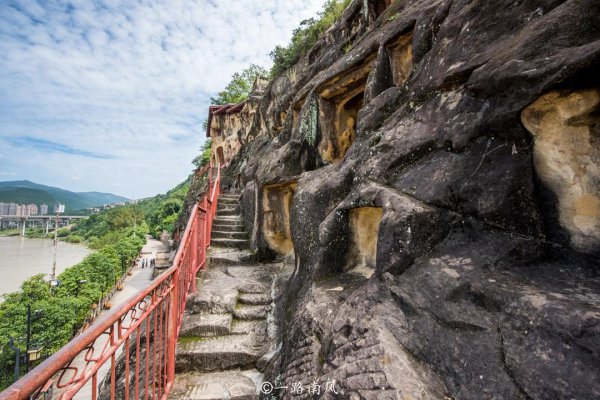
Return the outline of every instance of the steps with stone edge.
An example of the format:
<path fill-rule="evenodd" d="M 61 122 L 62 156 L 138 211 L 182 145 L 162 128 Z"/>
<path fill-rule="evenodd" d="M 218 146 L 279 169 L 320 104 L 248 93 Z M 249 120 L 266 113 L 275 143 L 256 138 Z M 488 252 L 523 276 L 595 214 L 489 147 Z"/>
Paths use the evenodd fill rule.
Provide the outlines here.
<path fill-rule="evenodd" d="M 239 196 L 223 195 L 219 199 L 219 204 L 212 231 L 209 267 L 199 279 L 197 296 L 190 300 L 193 304 L 184 318 L 177 347 L 176 364 L 176 382 L 170 398 L 181 400 L 258 399 L 262 375 L 256 368 L 257 361 L 273 348 L 269 338 L 267 318 L 271 310 L 271 293 L 272 275 L 269 264 L 261 264 L 251 261 L 251 253 L 248 249 L 249 241 L 241 217 L 236 210 Z"/>
<path fill-rule="evenodd" d="M 213 227 L 212 236 L 213 238 L 234 239 L 247 239 L 247 234 L 243 231 L 233 230 L 214 230 L 214 228 Z"/>

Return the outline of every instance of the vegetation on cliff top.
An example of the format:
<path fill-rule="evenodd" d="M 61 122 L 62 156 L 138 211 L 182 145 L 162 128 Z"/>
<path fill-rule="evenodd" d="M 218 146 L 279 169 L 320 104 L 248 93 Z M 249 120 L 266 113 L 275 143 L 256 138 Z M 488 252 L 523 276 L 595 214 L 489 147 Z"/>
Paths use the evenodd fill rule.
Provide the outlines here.
<path fill-rule="evenodd" d="M 211 104 L 215 105 L 236 104 L 246 100 L 251 91 L 257 77 L 267 77 L 269 72 L 260 66 L 251 63 L 250 66 L 240 72 L 234 73 L 230 81 L 227 85 L 224 90 L 218 93 L 217 97 L 211 98 Z"/>
<path fill-rule="evenodd" d="M 271 53 L 271 57 L 273 61 L 273 65 L 271 69 L 271 76 L 276 77 L 299 61 L 301 57 L 307 53 L 315 44 L 321 35 L 330 27 L 335 23 L 349 4 L 351 0 L 327 0 L 317 18 L 312 18 L 302 21 L 299 27 L 293 31 L 293 35 L 290 43 L 286 46 L 277 46 Z"/>

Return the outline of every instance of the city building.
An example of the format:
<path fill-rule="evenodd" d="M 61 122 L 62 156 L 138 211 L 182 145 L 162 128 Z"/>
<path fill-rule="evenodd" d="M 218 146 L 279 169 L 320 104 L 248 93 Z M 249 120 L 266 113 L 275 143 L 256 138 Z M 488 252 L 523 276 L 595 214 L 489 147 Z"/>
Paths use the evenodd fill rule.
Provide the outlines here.
<path fill-rule="evenodd" d="M 29 204 L 28 206 L 27 204 L 27 214 L 30 215 L 37 215 L 38 213 L 38 209 L 37 205 L 33 204 Z"/>
<path fill-rule="evenodd" d="M 60 203 L 56 203 L 54 207 L 54 213 L 64 213 L 65 211 L 65 205 Z"/>
<path fill-rule="evenodd" d="M 8 215 L 17 215 L 17 204 L 13 203 L 10 203 L 9 206 L 8 211 Z"/>
<path fill-rule="evenodd" d="M 9 211 L 9 203 L 6 203 L 0 202 L 0 215 L 8 215 Z"/>
<path fill-rule="evenodd" d="M 48 213 L 48 205 L 46 204 L 41 204 L 40 207 L 39 211 L 40 215 L 47 215 Z"/>

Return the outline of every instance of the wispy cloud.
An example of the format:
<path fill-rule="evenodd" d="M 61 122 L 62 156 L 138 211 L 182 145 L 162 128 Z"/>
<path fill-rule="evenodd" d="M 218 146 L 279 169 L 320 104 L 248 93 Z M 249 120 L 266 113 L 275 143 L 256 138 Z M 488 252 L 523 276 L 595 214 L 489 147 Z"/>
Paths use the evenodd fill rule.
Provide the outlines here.
<path fill-rule="evenodd" d="M 267 67 L 270 63 L 269 52 L 278 44 L 285 44 L 301 20 L 314 16 L 325 0 L 289 1 L 267 0 L 211 1 L 199 0 L 101 0 L 92 2 L 83 0 L 0 0 L 0 140 L 23 135 L 67 147 L 49 146 L 55 150 L 48 154 L 41 141 L 37 150 L 31 143 L 0 141 L 1 152 L 7 156 L 0 158 L 0 170 L 19 171 L 20 177 L 83 191 L 89 190 L 116 191 L 129 197 L 147 196 L 168 189 L 187 176 L 192 167 L 191 162 L 204 141 L 201 127 L 211 97 L 224 87 L 232 75 L 252 62 Z M 75 167 L 81 179 L 77 182 L 67 173 Z M 111 154 L 112 158 L 93 157 Z"/>
<path fill-rule="evenodd" d="M 4 140 L 11 145 L 17 147 L 23 147 L 35 149 L 44 152 L 55 152 L 91 158 L 107 160 L 114 159 L 115 157 L 111 155 L 98 153 L 91 151 L 83 150 L 75 148 L 69 146 L 44 139 L 26 136 L 21 136 L 19 137 L 9 137 Z"/>

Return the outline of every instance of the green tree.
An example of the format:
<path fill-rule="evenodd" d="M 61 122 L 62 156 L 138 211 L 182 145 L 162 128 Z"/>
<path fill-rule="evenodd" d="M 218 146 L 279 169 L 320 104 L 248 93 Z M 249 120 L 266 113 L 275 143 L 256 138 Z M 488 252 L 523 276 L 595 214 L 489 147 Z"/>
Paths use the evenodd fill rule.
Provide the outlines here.
<path fill-rule="evenodd" d="M 273 61 L 273 65 L 271 69 L 271 77 L 276 77 L 293 65 L 297 63 L 315 44 L 321 35 L 339 19 L 343 12 L 350 2 L 350 0 L 327 0 L 319 14 L 319 19 L 312 18 L 302 21 L 299 27 L 293 31 L 292 39 L 288 46 L 277 46 L 270 54 Z"/>
<path fill-rule="evenodd" d="M 257 77 L 260 76 L 267 77 L 269 74 L 267 70 L 255 64 L 250 64 L 249 67 L 238 73 L 234 73 L 231 80 L 224 90 L 218 93 L 217 97 L 211 99 L 211 103 L 215 105 L 236 104 L 247 99 L 248 96 Z"/>
<path fill-rule="evenodd" d="M 211 154 L 211 146 L 212 142 L 211 139 L 207 139 L 200 150 L 201 152 L 192 162 L 196 167 L 197 168 L 201 168 L 203 167 L 210 162 Z"/>

